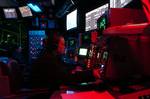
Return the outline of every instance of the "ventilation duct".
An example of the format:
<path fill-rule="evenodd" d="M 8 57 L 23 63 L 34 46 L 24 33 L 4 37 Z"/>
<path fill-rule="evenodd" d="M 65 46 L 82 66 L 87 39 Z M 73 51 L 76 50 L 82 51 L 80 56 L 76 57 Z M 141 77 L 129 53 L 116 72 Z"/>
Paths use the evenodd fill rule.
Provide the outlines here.
<path fill-rule="evenodd" d="M 0 0 L 0 7 L 17 7 L 18 5 L 16 1 L 12 0 Z"/>
<path fill-rule="evenodd" d="M 67 0 L 63 6 L 62 6 L 61 10 L 59 10 L 56 14 L 56 16 L 60 18 L 61 17 L 63 17 L 67 12 L 68 14 L 69 9 L 74 5 L 75 5 L 75 4 L 73 0 Z"/>

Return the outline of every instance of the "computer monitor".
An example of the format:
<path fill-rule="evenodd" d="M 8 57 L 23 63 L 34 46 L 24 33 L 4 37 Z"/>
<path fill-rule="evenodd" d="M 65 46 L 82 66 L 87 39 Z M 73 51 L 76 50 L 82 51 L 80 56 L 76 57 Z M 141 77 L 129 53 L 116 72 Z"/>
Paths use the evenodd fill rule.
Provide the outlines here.
<path fill-rule="evenodd" d="M 102 62 L 104 65 L 106 61 L 107 63 L 108 57 L 108 53 L 109 55 L 108 51 L 103 51 L 102 55 L 101 59 L 102 57 Z"/>
<path fill-rule="evenodd" d="M 66 22 L 66 29 L 69 30 L 73 28 L 76 28 L 77 26 L 77 9 L 73 11 L 67 15 Z"/>
<path fill-rule="evenodd" d="M 28 17 L 32 16 L 32 13 L 29 7 L 27 6 L 22 6 L 24 7 L 19 7 L 19 9 L 21 13 L 22 17 Z"/>
<path fill-rule="evenodd" d="M 91 33 L 89 32 L 84 32 L 86 33 L 82 33 L 81 36 L 81 45 L 86 46 L 87 45 L 88 46 L 91 42 Z"/>
<path fill-rule="evenodd" d="M 56 28 L 56 24 L 55 20 L 51 19 L 53 20 L 48 20 L 48 27 L 49 29 L 53 29 Z"/>
<path fill-rule="evenodd" d="M 39 5 L 32 3 L 28 3 L 27 6 L 31 8 L 34 12 L 38 13 L 42 12 L 42 11 Z"/>
<path fill-rule="evenodd" d="M 79 48 L 79 55 L 83 56 L 87 56 L 88 50 L 87 48 Z"/>
<path fill-rule="evenodd" d="M 77 47 L 77 39 L 75 38 L 68 38 L 67 43 L 67 48 L 68 48 L 71 49 L 69 48 L 73 49 Z"/>
<path fill-rule="evenodd" d="M 108 19 L 108 12 L 105 12 L 97 21 L 97 29 L 100 33 L 101 36 L 102 33 L 104 29 L 105 31 L 106 27 L 107 29 L 109 25 L 108 22 L 109 24 Z"/>
<path fill-rule="evenodd" d="M 122 8 L 131 2 L 133 0 L 110 0 L 110 8 Z"/>
<path fill-rule="evenodd" d="M 2 62 L 6 64 L 8 64 L 9 60 L 9 58 L 8 57 L 0 56 L 0 62 Z"/>
<path fill-rule="evenodd" d="M 88 31 L 97 29 L 97 19 L 103 15 L 107 10 L 108 12 L 108 3 L 95 9 L 86 13 L 85 18 L 85 31 Z"/>
<path fill-rule="evenodd" d="M 15 8 L 5 8 L 3 9 L 4 13 L 6 19 L 16 19 L 17 17 L 17 13 Z"/>
<path fill-rule="evenodd" d="M 46 35 L 45 30 L 30 30 L 28 36 L 29 34 L 29 62 L 31 62 L 36 59 L 38 58 L 41 53 L 41 51 L 42 51 L 44 47 L 43 44 L 44 44 L 43 41 L 46 37 Z"/>

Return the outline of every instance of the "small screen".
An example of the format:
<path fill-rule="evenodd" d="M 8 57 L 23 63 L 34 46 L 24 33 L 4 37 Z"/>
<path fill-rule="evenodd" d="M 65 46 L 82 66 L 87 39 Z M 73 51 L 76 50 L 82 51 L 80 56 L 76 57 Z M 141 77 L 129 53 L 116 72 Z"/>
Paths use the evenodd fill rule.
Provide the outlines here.
<path fill-rule="evenodd" d="M 2 62 L 6 64 L 9 62 L 9 58 L 7 57 L 0 57 L 0 62 Z"/>
<path fill-rule="evenodd" d="M 81 37 L 81 41 L 82 45 L 89 45 L 91 42 L 91 33 L 89 32 L 87 33 L 82 33 Z"/>
<path fill-rule="evenodd" d="M 88 49 L 86 48 L 80 48 L 79 51 L 79 55 L 86 56 L 87 55 Z"/>
<path fill-rule="evenodd" d="M 67 42 L 68 49 L 69 48 L 75 48 L 77 45 L 77 40 L 74 38 L 69 38 Z"/>
<path fill-rule="evenodd" d="M 55 21 L 53 20 L 48 20 L 48 28 L 50 29 L 54 29 L 55 27 Z"/>
<path fill-rule="evenodd" d="M 104 51 L 102 57 L 102 61 L 103 63 L 107 61 L 108 59 L 108 52 L 106 51 Z"/>
<path fill-rule="evenodd" d="M 17 18 L 17 13 L 15 8 L 6 8 L 4 9 L 3 9 L 5 17 L 6 18 L 10 19 L 13 18 Z"/>
<path fill-rule="evenodd" d="M 39 27 L 39 18 L 37 17 L 33 18 L 32 19 L 32 26 L 35 27 Z"/>
<path fill-rule="evenodd" d="M 40 18 L 40 28 L 42 29 L 46 29 L 48 26 L 48 19 L 44 17 L 45 18 Z"/>
<path fill-rule="evenodd" d="M 24 7 L 19 7 L 19 9 L 21 13 L 22 17 L 27 17 L 32 16 L 32 14 L 30 8 L 27 6 L 22 6 Z"/>
<path fill-rule="evenodd" d="M 97 21 L 97 29 L 98 29 L 100 33 L 102 33 L 104 29 L 105 30 L 108 26 L 108 20 L 107 13 L 103 14 Z"/>

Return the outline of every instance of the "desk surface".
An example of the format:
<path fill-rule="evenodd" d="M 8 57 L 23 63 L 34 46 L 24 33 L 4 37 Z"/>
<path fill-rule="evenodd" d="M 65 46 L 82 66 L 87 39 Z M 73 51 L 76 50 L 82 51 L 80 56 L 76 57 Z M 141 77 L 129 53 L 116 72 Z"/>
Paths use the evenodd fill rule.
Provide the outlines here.
<path fill-rule="evenodd" d="M 62 99 L 86 99 L 84 98 L 89 99 L 116 99 L 107 91 L 102 92 L 92 91 L 87 91 L 85 92 L 76 92 L 71 94 L 63 93 L 61 95 Z"/>

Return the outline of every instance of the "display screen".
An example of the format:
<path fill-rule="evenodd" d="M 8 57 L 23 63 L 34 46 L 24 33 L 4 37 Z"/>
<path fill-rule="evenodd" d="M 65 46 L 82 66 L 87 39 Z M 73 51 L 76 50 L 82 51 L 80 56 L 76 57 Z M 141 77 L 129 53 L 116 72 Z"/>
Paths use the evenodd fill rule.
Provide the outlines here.
<path fill-rule="evenodd" d="M 79 48 L 79 55 L 86 56 L 88 51 L 88 49 L 86 48 Z"/>
<path fill-rule="evenodd" d="M 39 27 L 39 18 L 37 17 L 33 18 L 32 19 L 32 26 L 35 27 Z"/>
<path fill-rule="evenodd" d="M 107 13 L 103 14 L 97 21 L 97 29 L 98 29 L 101 34 L 102 32 L 102 31 L 106 29 L 108 26 L 108 22 Z"/>
<path fill-rule="evenodd" d="M 78 27 L 77 26 L 77 10 L 75 10 L 73 11 L 67 15 L 66 24 L 66 26 L 67 30 L 74 28 Z"/>
<path fill-rule="evenodd" d="M 48 20 L 48 28 L 51 29 L 55 28 L 55 21 L 53 20 Z"/>
<path fill-rule="evenodd" d="M 75 48 L 77 45 L 77 40 L 74 38 L 69 38 L 67 42 L 68 49 L 69 48 Z"/>
<path fill-rule="evenodd" d="M 68 38 L 67 43 L 67 47 L 70 48 L 76 48 L 77 46 L 77 39 L 72 37 L 70 38 Z"/>
<path fill-rule="evenodd" d="M 29 53 L 30 57 L 29 55 L 30 62 L 32 59 L 37 59 L 40 53 L 43 48 L 43 41 L 46 37 L 45 31 L 43 30 L 33 30 L 29 31 L 29 51 L 30 55 Z"/>
<path fill-rule="evenodd" d="M 27 6 L 22 6 L 24 7 L 19 7 L 19 9 L 21 13 L 22 17 L 27 17 L 32 16 L 32 13 L 29 7 Z"/>
<path fill-rule="evenodd" d="M 40 24 L 40 28 L 42 29 L 46 29 L 48 26 L 48 19 L 44 16 L 45 17 L 41 17 L 39 21 L 41 22 L 39 22 Z"/>
<path fill-rule="evenodd" d="M 85 33 L 82 33 L 81 38 L 81 44 L 83 45 L 87 45 L 91 43 L 91 33 L 89 32 Z"/>
<path fill-rule="evenodd" d="M 125 6 L 131 2 L 133 0 L 110 0 L 110 8 L 121 8 Z"/>
<path fill-rule="evenodd" d="M 13 18 L 17 18 L 17 13 L 15 8 L 6 8 L 4 9 L 3 9 L 5 17 L 6 18 L 10 19 Z"/>
<path fill-rule="evenodd" d="M 105 63 L 108 59 L 108 51 L 104 51 L 102 57 L 102 61 L 101 59 L 102 64 L 106 64 Z"/>
<path fill-rule="evenodd" d="M 7 57 L 2 57 L 2 55 L 0 58 L 0 62 L 2 62 L 6 64 L 9 62 L 9 58 Z"/>
<path fill-rule="evenodd" d="M 30 7 L 33 11 L 38 13 L 41 12 L 42 12 L 42 11 L 38 5 L 31 3 L 26 4 L 29 6 L 27 7 Z"/>
<path fill-rule="evenodd" d="M 108 12 L 108 4 L 106 4 L 102 6 L 95 9 L 91 11 L 86 13 L 86 17 L 85 22 L 86 20 L 85 27 L 85 31 L 88 31 L 93 30 L 97 28 L 97 19 L 101 17 L 107 10 Z"/>

